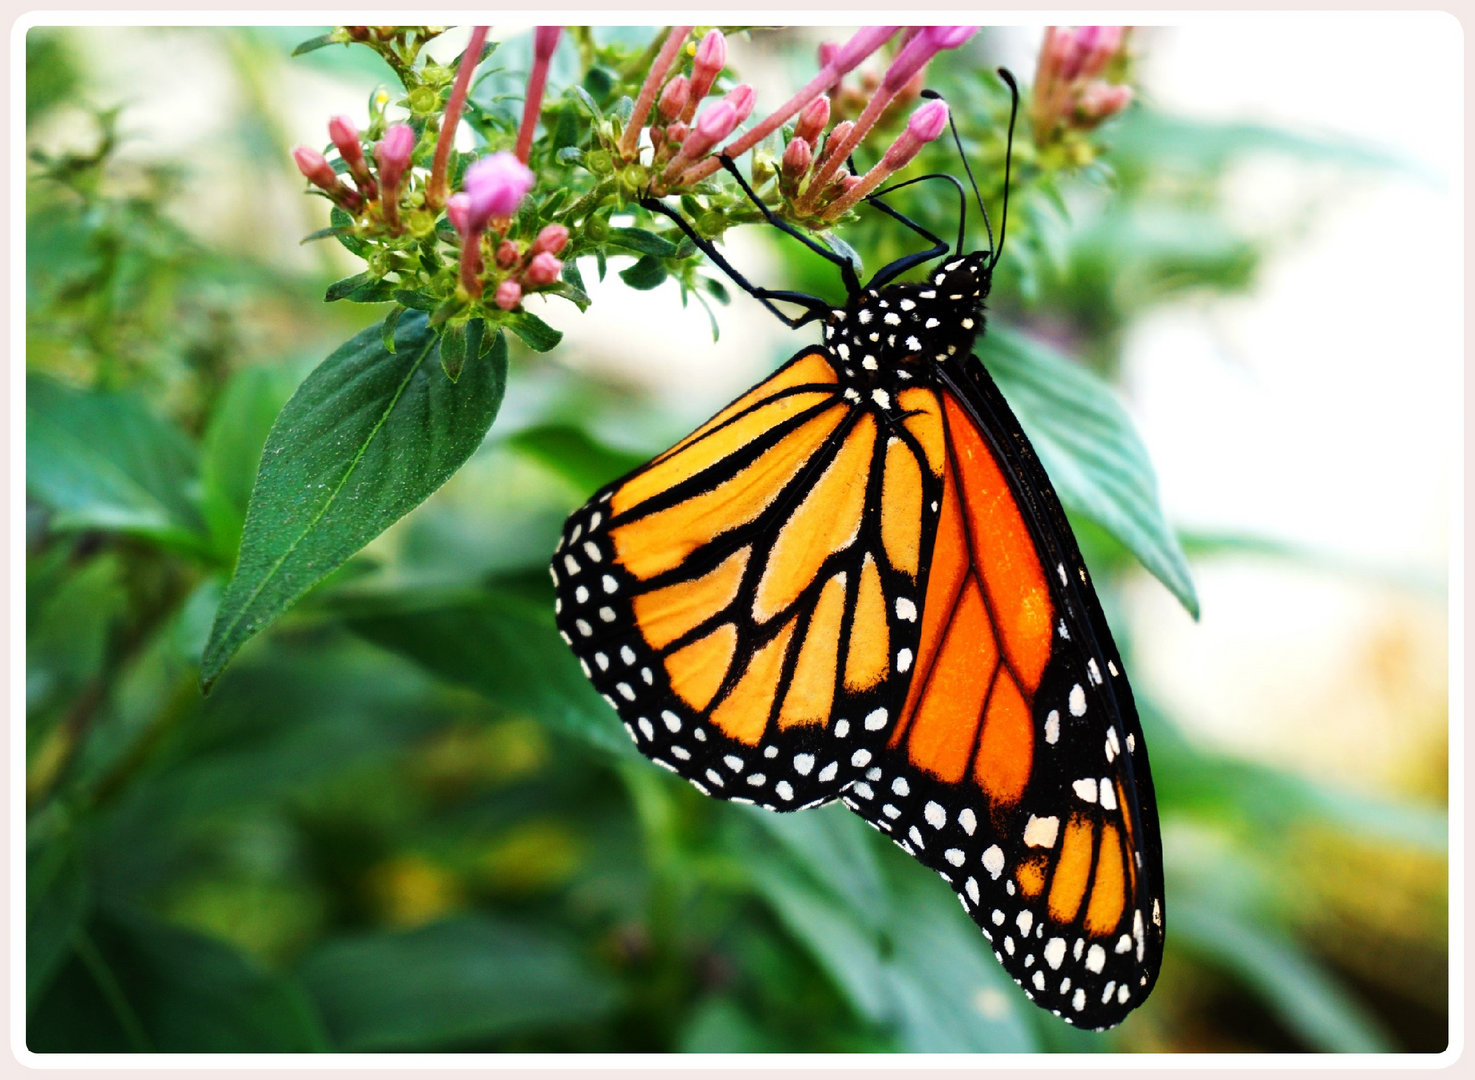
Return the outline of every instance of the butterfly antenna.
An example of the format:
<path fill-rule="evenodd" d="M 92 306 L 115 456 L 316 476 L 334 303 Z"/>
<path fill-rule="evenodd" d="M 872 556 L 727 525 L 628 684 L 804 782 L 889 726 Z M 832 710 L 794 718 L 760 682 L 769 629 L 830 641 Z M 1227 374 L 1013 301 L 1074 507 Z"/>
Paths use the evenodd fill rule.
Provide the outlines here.
<path fill-rule="evenodd" d="M 979 190 L 968 163 L 951 111 L 949 109 L 948 120 L 959 155 L 983 215 L 986 228 L 989 232 L 991 249 L 992 247 L 992 235 L 987 213 L 984 207 Z M 960 217 L 957 244 L 955 250 L 957 254 L 963 254 L 966 232 L 966 203 L 964 203 Z M 939 92 L 928 89 L 922 91 L 920 96 L 934 100 L 944 100 Z"/>
<path fill-rule="evenodd" d="M 1019 101 L 1019 91 L 1015 79 L 1006 68 L 1000 67 L 997 71 L 998 75 L 1010 88 L 1012 97 L 1011 112 L 1006 145 L 1006 164 L 1000 234 L 997 247 L 993 249 L 993 254 L 990 264 L 990 269 L 996 265 L 1001 255 L 1006 233 L 1009 189 L 1012 163 L 1012 148 Z"/>

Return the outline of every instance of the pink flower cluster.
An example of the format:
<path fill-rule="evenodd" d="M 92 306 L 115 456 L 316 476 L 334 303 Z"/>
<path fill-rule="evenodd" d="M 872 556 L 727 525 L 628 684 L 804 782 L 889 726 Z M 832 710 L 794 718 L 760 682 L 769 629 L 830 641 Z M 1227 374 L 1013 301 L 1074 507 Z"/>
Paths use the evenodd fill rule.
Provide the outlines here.
<path fill-rule="evenodd" d="M 494 223 L 504 227 L 534 184 L 535 176 L 511 151 L 501 151 L 473 163 L 466 171 L 462 190 L 449 198 L 446 215 L 462 240 L 460 283 L 470 298 L 481 297 L 483 290 L 483 238 Z M 496 246 L 495 259 L 501 279 L 494 295 L 495 303 L 504 310 L 514 310 L 520 303 L 524 291 L 554 284 L 562 272 L 562 262 L 556 257 L 566 245 L 569 234 L 565 226 L 554 224 L 545 227 L 525 250 L 514 240 L 504 239 Z"/>
<path fill-rule="evenodd" d="M 892 38 L 900 27 L 864 27 L 842 46 L 829 46 L 821 52 L 821 70 L 803 89 L 739 137 L 727 142 L 752 113 L 756 98 L 751 86 L 741 85 L 697 111 L 726 63 L 726 41 L 719 30 L 708 31 L 695 50 L 690 75 L 671 71 L 693 27 L 673 27 L 648 74 L 618 148 L 627 163 L 640 159 L 640 133 L 651 119 L 652 170 L 662 190 L 691 186 L 719 169 L 718 152 L 736 158 L 796 116 L 798 127 L 784 155 L 783 181 L 804 212 L 817 213 L 857 188 L 861 182 L 841 169 L 851 150 L 865 137 L 885 110 L 909 93 L 914 97 L 927 63 L 940 51 L 959 47 L 977 31 L 977 27 L 930 27 L 907 30 L 899 50 L 857 120 L 839 125 L 820 146 L 830 115 L 829 91 Z M 933 109 L 901 138 L 911 150 L 890 155 L 892 164 L 866 190 L 916 155 L 918 132 L 926 131 L 939 110 Z M 813 176 L 800 192 L 801 183 L 812 168 Z M 946 108 L 940 110 L 945 125 Z"/>
<path fill-rule="evenodd" d="M 292 150 L 295 163 L 304 176 L 336 204 L 354 216 L 363 215 L 376 201 L 383 224 L 395 233 L 401 229 L 398 211 L 402 183 L 409 169 L 417 141 L 413 129 L 403 123 L 390 126 L 381 140 L 372 146 L 378 173 L 370 169 L 358 129 L 346 116 L 332 117 L 328 125 L 330 138 L 353 180 L 353 186 L 347 185 L 321 152 L 299 145 Z"/>
<path fill-rule="evenodd" d="M 1030 108 L 1036 146 L 1044 146 L 1056 140 L 1066 130 L 1089 130 L 1126 108 L 1133 98 L 1132 87 L 1113 83 L 1102 77 L 1105 70 L 1123 51 L 1128 28 L 1120 26 L 1091 26 L 1067 28 L 1048 27 L 1041 49 Z"/>

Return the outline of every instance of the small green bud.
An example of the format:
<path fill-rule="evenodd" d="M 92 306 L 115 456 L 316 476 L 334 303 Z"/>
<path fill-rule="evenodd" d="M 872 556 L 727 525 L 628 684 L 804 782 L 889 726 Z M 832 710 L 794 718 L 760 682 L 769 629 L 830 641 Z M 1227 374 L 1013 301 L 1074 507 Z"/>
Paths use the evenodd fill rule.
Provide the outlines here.
<path fill-rule="evenodd" d="M 604 219 L 596 216 L 591 216 L 586 222 L 584 230 L 586 236 L 595 243 L 602 243 L 608 240 L 609 234 L 608 222 Z"/>
<path fill-rule="evenodd" d="M 430 235 L 434 228 L 435 222 L 435 216 L 428 211 L 421 209 L 417 209 L 408 214 L 406 220 L 410 233 L 418 239 Z"/>
<path fill-rule="evenodd" d="M 622 172 L 621 179 L 629 187 L 637 191 L 642 191 L 649 185 L 649 170 L 643 165 L 637 162 L 626 166 Z"/>
<path fill-rule="evenodd" d="M 382 277 L 392 269 L 388 252 L 380 250 L 374 252 L 367 260 L 369 271 L 376 277 Z"/>
<path fill-rule="evenodd" d="M 705 237 L 709 238 L 718 236 L 725 230 L 727 223 L 725 215 L 716 211 L 709 211 L 701 216 L 696 222 L 697 230 Z"/>
<path fill-rule="evenodd" d="M 411 111 L 416 114 L 428 114 L 437 110 L 440 104 L 440 94 L 429 87 L 421 86 L 411 91 L 408 98 Z"/>
<path fill-rule="evenodd" d="M 587 154 L 584 159 L 584 163 L 589 170 L 596 175 L 601 176 L 607 175 L 612 171 L 613 165 L 611 154 L 604 150 L 595 150 Z"/>

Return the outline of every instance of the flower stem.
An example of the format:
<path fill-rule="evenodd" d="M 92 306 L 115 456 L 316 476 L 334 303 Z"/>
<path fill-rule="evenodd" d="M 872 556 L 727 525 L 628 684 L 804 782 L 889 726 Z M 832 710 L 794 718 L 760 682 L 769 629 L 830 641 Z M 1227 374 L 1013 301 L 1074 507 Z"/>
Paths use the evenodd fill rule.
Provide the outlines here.
<path fill-rule="evenodd" d="M 620 154 L 627 159 L 635 157 L 639 144 L 639 136 L 668 71 L 693 28 L 692 26 L 673 26 L 648 73 L 620 142 Z"/>
<path fill-rule="evenodd" d="M 457 127 L 469 90 L 471 77 L 480 60 L 489 28 L 485 26 L 475 26 L 472 31 L 471 38 L 461 59 L 438 137 L 430 181 L 426 190 L 426 207 L 436 211 L 444 206 L 449 195 L 446 173 Z"/>
<path fill-rule="evenodd" d="M 812 210 L 814 202 L 833 177 L 835 173 L 847 160 L 854 147 L 858 145 L 896 95 L 883 85 L 878 89 L 839 146 L 832 151 L 827 148 L 824 160 L 811 179 L 797 209 L 804 211 Z"/>

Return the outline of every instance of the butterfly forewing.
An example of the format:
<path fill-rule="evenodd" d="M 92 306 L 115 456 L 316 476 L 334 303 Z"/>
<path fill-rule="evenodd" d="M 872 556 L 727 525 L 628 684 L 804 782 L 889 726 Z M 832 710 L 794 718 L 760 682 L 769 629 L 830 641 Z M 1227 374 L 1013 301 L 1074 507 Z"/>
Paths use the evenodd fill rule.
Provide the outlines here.
<path fill-rule="evenodd" d="M 909 660 L 917 647 L 918 574 L 930 527 L 924 499 L 935 501 L 942 488 L 924 449 L 904 425 L 899 433 L 845 394 L 828 357 L 808 349 L 669 451 L 602 491 L 569 519 L 553 563 L 559 626 L 594 683 L 621 715 L 641 751 L 711 794 L 786 810 L 832 800 L 881 752 L 899 688 L 898 657 Z M 885 511 L 887 492 L 900 511 Z"/>

